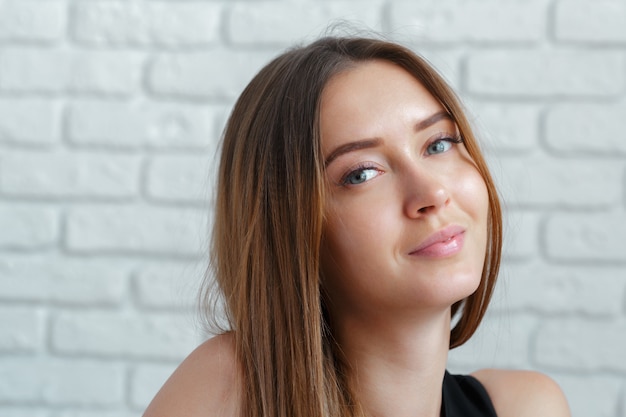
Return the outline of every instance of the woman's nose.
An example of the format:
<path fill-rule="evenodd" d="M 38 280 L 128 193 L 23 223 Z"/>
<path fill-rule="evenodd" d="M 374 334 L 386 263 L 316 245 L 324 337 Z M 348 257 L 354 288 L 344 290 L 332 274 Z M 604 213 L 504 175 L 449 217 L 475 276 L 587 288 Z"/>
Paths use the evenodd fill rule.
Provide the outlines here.
<path fill-rule="evenodd" d="M 450 195 L 446 186 L 435 176 L 427 172 L 420 172 L 414 171 L 409 176 L 404 187 L 405 197 L 405 203 L 404 203 L 406 215 L 411 218 L 415 218 L 437 212 L 450 203 Z"/>

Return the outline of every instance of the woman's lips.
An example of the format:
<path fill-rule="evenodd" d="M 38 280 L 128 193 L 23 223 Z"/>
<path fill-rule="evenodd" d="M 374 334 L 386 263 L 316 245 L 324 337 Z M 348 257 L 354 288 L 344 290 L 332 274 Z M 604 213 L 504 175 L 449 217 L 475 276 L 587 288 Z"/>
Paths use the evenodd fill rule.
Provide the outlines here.
<path fill-rule="evenodd" d="M 415 249 L 409 254 L 413 256 L 437 257 L 444 257 L 454 255 L 463 249 L 465 229 L 459 226 L 448 226 L 434 233 L 427 238 Z"/>

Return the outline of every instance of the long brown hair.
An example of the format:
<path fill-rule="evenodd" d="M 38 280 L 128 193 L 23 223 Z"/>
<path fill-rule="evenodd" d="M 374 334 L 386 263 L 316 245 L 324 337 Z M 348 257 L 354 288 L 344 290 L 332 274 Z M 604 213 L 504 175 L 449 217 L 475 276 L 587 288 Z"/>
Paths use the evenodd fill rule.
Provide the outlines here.
<path fill-rule="evenodd" d="M 324 298 L 320 288 L 320 248 L 324 224 L 323 209 L 325 189 L 324 170 L 319 131 L 319 106 L 324 87 L 333 76 L 364 61 L 387 60 L 408 71 L 438 100 L 454 119 L 464 140 L 465 145 L 486 183 L 489 197 L 488 242 L 481 283 L 474 294 L 451 307 L 457 321 L 451 332 L 450 348 L 461 345 L 471 337 L 482 319 L 492 294 L 499 267 L 501 248 L 501 212 L 495 186 L 463 110 L 455 94 L 438 73 L 424 60 L 405 47 L 378 39 L 326 37 L 306 46 L 290 50 L 273 60 L 258 73 L 241 94 L 228 121 L 224 134 L 218 180 L 212 247 L 212 271 L 224 302 L 229 327 L 232 331 L 242 376 L 241 416 L 303 417 L 342 416 L 356 415 L 358 411 L 347 387 L 341 361 L 325 316 Z"/>

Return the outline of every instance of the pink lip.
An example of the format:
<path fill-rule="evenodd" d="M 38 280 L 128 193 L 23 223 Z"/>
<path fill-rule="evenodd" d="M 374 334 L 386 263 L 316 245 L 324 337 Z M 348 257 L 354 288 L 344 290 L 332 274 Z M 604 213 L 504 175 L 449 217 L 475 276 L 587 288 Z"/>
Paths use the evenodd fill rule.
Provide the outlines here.
<path fill-rule="evenodd" d="M 465 229 L 459 226 L 451 225 L 434 233 L 424 240 L 417 248 L 410 252 L 410 255 L 416 256 L 437 257 L 435 258 L 450 256 L 457 253 L 463 248 L 464 240 L 464 235 Z"/>

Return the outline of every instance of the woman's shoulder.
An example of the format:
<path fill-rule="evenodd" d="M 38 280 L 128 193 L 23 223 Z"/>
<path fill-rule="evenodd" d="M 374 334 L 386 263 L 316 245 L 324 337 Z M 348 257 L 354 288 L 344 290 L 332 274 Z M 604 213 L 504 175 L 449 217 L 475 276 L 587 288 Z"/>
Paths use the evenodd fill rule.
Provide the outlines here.
<path fill-rule="evenodd" d="M 191 353 L 180 365 L 165 383 L 146 410 L 143 417 L 158 417 L 185 416 L 191 417 L 208 416 L 230 417 L 236 415 L 237 401 L 236 394 L 240 391 L 236 388 L 238 368 L 233 340 L 231 334 L 224 334 L 213 337 L 202 344 Z"/>
<path fill-rule="evenodd" d="M 565 396 L 556 382 L 545 374 L 533 371 L 527 371 L 492 369 L 484 369 L 471 373 L 486 389 L 491 399 L 498 417 L 570 417 L 571 415 Z"/>

